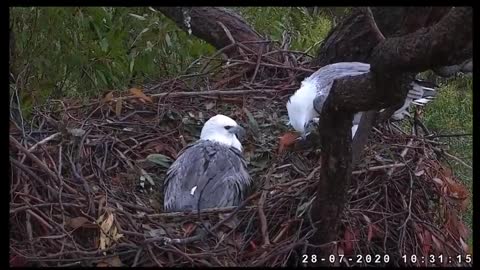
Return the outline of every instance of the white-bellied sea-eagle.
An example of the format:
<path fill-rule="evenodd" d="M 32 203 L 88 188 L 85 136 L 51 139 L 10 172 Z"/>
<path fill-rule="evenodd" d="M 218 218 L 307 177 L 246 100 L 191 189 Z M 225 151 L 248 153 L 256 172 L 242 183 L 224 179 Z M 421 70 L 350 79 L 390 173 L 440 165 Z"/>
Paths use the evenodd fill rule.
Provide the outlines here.
<path fill-rule="evenodd" d="M 168 212 L 190 211 L 221 207 L 237 206 L 243 201 L 251 181 L 247 168 L 246 162 L 242 155 L 241 137 L 245 136 L 245 130 L 232 119 L 223 115 L 216 115 L 208 120 L 203 126 L 199 140 L 183 149 L 176 160 L 171 166 L 167 172 L 164 184 L 164 209 Z"/>
<path fill-rule="evenodd" d="M 291 96 L 286 104 L 289 118 L 289 124 L 304 138 L 310 133 L 315 125 L 319 120 L 319 114 L 324 103 L 328 96 L 334 80 L 340 78 L 347 76 L 355 76 L 370 72 L 370 65 L 365 63 L 355 62 L 342 62 L 324 66 L 303 81 L 300 88 Z M 408 114 L 408 110 L 411 104 L 423 105 L 432 99 L 436 89 L 430 87 L 426 87 L 427 83 L 420 80 L 414 80 L 411 84 L 411 88 L 408 93 L 407 97 L 403 106 L 392 114 L 393 119 L 398 120 L 402 119 Z M 354 117 L 352 124 L 352 138 L 355 134 L 363 112 L 358 112 Z M 316 109 L 314 104 L 317 104 Z"/>

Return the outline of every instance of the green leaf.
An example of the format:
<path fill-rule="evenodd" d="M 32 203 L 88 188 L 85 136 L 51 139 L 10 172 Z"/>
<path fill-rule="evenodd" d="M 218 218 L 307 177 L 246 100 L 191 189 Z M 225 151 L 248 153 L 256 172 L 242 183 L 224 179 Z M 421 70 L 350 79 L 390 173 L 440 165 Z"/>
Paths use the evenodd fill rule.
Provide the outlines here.
<path fill-rule="evenodd" d="M 146 18 L 140 15 L 135 14 L 131 13 L 128 14 L 133 17 L 143 21 L 147 19 Z"/>
<path fill-rule="evenodd" d="M 170 37 L 168 33 L 167 32 L 165 36 L 165 40 L 166 42 L 168 47 L 172 47 L 172 45 Z"/>
<path fill-rule="evenodd" d="M 159 165 L 165 168 L 169 168 L 173 160 L 167 156 L 160 154 L 149 154 L 151 155 L 147 156 L 147 160 L 154 163 Z"/>
<path fill-rule="evenodd" d="M 100 42 L 100 46 L 103 52 L 107 52 L 108 51 L 109 43 L 108 45 L 108 40 L 105 38 L 103 38 Z"/>
<path fill-rule="evenodd" d="M 245 108 L 243 108 L 245 113 L 247 114 L 249 127 L 250 127 L 254 134 L 258 134 L 259 130 L 258 124 L 257 122 L 249 110 Z"/>
<path fill-rule="evenodd" d="M 135 62 L 135 58 L 131 57 L 133 58 L 131 59 L 129 67 L 130 73 L 134 72 L 133 71 L 134 66 Z"/>
<path fill-rule="evenodd" d="M 155 184 L 152 177 L 143 169 L 140 169 L 140 170 L 142 174 L 141 178 L 140 176 L 140 181 L 143 182 L 146 178 L 150 184 L 150 185 L 154 186 Z"/>
<path fill-rule="evenodd" d="M 97 69 L 97 73 L 102 81 L 106 84 L 104 85 L 108 85 L 108 82 L 102 71 L 98 70 Z"/>

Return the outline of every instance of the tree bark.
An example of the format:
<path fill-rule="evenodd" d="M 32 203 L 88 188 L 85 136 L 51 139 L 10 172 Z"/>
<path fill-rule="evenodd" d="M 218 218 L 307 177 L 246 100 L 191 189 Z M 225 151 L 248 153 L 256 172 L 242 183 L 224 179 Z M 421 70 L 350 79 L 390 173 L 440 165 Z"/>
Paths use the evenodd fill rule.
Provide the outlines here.
<path fill-rule="evenodd" d="M 471 26 L 472 8 L 453 8 L 436 24 L 428 28 L 422 28 L 413 33 L 393 38 L 381 39 L 375 33 L 378 29 L 368 9 L 357 9 L 348 19 L 329 34 L 329 39 L 336 39 L 347 44 L 342 45 L 344 58 L 339 54 L 323 52 L 334 51 L 339 47 L 334 40 L 327 40 L 324 44 L 329 47 L 320 49 L 319 56 L 330 57 L 329 59 L 320 59 L 319 63 L 326 63 L 344 61 L 365 61 L 371 63 L 371 72 L 360 76 L 342 78 L 335 81 L 323 109 L 319 129 L 322 152 L 322 167 L 317 188 L 317 194 L 312 213 L 312 218 L 317 224 L 317 231 L 312 240 L 317 244 L 325 244 L 336 240 L 340 216 L 346 201 L 346 191 L 350 182 L 353 156 L 358 160 L 358 153 L 351 153 L 350 138 L 350 130 L 353 113 L 360 111 L 371 111 L 391 107 L 405 99 L 409 86 L 415 73 L 447 64 L 457 63 L 466 59 L 452 59 L 447 52 L 455 50 L 460 51 L 472 41 L 472 30 Z M 349 23 L 355 22 L 367 27 L 356 36 L 346 34 L 351 32 Z M 312 252 L 325 255 L 332 254 L 331 248 L 315 248 Z M 356 151 L 362 151 L 364 143 L 355 144 Z M 378 45 L 363 39 L 377 40 Z M 357 52 L 358 48 L 363 48 L 364 54 Z M 363 13 L 363 17 L 358 16 L 358 12 Z M 363 141 L 367 135 L 362 133 Z M 367 134 L 371 131 L 364 129 Z"/>
<path fill-rule="evenodd" d="M 371 9 L 376 23 L 379 29 L 385 37 L 391 37 L 400 36 L 414 32 L 423 27 L 431 26 L 437 22 L 446 14 L 450 11 L 451 7 L 391 7 L 387 8 L 383 7 L 372 7 Z"/>
<path fill-rule="evenodd" d="M 240 16 L 234 12 L 228 9 L 220 7 L 154 7 L 167 17 L 171 19 L 182 29 L 188 32 L 189 28 L 186 22 L 186 18 L 190 17 L 190 28 L 193 35 L 207 42 L 219 50 L 235 42 L 239 42 L 256 52 L 262 49 L 264 53 L 268 51 L 269 43 L 258 33 Z M 223 52 L 230 57 L 234 57 L 239 55 L 239 48 L 235 46 Z"/>
<path fill-rule="evenodd" d="M 360 62 L 366 62 L 373 47 L 385 38 L 378 29 L 373 19 L 373 15 L 364 8 L 358 8 L 352 10 L 351 14 L 342 22 L 336 27 L 331 30 L 326 38 L 324 43 L 318 52 L 316 58 L 313 62 L 313 66 L 323 66 L 338 62 L 351 62 L 355 61 Z"/>
<path fill-rule="evenodd" d="M 447 15 L 436 24 L 430 27 L 421 29 L 413 33 L 398 37 L 388 38 L 377 46 L 372 54 L 370 61 L 373 71 L 386 72 L 419 72 L 438 67 L 452 65 L 461 63 L 467 59 L 466 54 L 462 56 L 461 53 L 456 54 L 455 52 L 462 52 L 469 47 L 472 42 L 473 26 L 472 28 L 473 8 L 452 8 Z"/>

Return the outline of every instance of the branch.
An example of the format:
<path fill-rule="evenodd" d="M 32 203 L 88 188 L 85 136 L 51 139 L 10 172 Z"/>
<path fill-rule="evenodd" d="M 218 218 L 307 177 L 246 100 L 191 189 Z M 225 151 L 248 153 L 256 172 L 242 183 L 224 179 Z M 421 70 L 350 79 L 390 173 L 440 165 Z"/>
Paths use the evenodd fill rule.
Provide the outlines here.
<path fill-rule="evenodd" d="M 327 37 L 326 37 L 323 45 L 319 51 L 313 65 L 316 66 L 323 66 L 338 62 L 347 62 L 351 61 L 366 62 L 372 50 L 378 43 L 384 39 L 382 34 L 376 25 L 371 12 L 368 8 L 356 8 L 352 10 L 351 15 L 344 20 L 338 27 L 333 28 Z"/>
<path fill-rule="evenodd" d="M 467 59 L 463 51 L 471 47 L 473 26 L 472 25 L 473 9 L 470 7 L 453 8 L 436 24 L 428 28 L 423 28 L 411 34 L 400 37 L 389 38 L 380 43 L 374 50 L 370 59 L 372 66 L 372 71 L 385 72 L 420 72 L 437 67 L 451 65 L 460 63 Z M 462 52 L 465 58 L 460 57 L 452 57 L 452 52 Z"/>
<path fill-rule="evenodd" d="M 265 41 L 265 39 L 258 33 L 240 16 L 234 12 L 228 9 L 220 7 L 153 7 L 161 12 L 167 17 L 171 19 L 183 30 L 188 32 L 190 30 L 193 35 L 205 41 L 213 46 L 217 49 L 221 49 L 233 43 L 229 37 L 229 33 L 234 38 L 236 42 L 257 41 Z M 238 47 L 236 46 L 224 51 L 230 58 L 239 54 Z M 253 42 L 248 44 L 248 47 L 256 51 L 266 46 L 266 43 L 255 43 Z M 187 17 L 191 18 L 188 24 Z M 228 30 L 229 31 L 225 31 L 222 25 Z"/>

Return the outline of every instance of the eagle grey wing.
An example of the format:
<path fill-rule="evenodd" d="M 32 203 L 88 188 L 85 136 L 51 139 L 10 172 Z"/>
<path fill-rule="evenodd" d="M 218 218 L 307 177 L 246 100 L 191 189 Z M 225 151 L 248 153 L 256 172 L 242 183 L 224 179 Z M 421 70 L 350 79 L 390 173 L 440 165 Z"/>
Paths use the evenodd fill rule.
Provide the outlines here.
<path fill-rule="evenodd" d="M 355 76 L 370 72 L 370 65 L 365 63 L 355 62 L 342 62 L 325 66 L 321 68 L 305 80 L 306 84 L 310 82 L 315 84 L 317 88 L 317 95 L 313 102 L 314 108 L 318 114 L 320 114 L 324 103 L 329 94 L 331 88 L 335 79 L 341 78 L 347 76 Z"/>
<path fill-rule="evenodd" d="M 168 211 L 196 210 L 199 205 L 201 209 L 215 207 L 233 206 L 239 203 L 243 198 L 245 192 L 250 183 L 250 178 L 247 170 L 246 163 L 239 151 L 210 141 L 200 141 L 184 151 L 174 163 L 168 171 L 165 183 L 165 200 L 164 207 Z"/>

